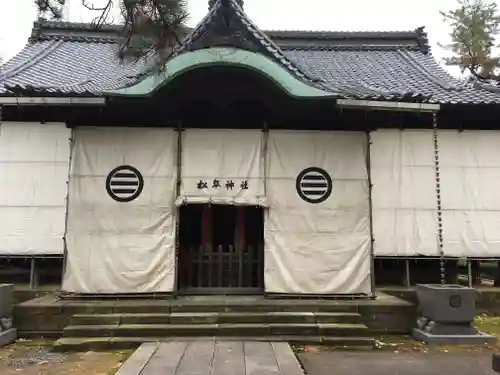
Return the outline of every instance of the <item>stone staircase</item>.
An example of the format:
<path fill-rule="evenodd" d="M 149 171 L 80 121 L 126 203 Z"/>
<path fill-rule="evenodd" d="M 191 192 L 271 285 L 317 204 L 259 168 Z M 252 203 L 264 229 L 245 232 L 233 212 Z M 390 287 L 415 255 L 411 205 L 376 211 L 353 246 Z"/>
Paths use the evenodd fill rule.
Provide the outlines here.
<path fill-rule="evenodd" d="M 55 344 L 56 350 L 93 350 L 114 348 L 119 349 L 133 348 L 144 342 L 182 340 L 192 340 L 212 338 L 219 340 L 283 341 L 294 343 L 322 344 L 339 347 L 373 347 L 374 339 L 370 337 L 368 328 L 363 324 L 361 315 L 357 312 L 343 311 L 255 311 L 249 307 L 246 311 L 196 311 L 200 308 L 187 308 L 182 311 L 163 313 L 123 313 L 101 314 L 76 314 L 71 317 L 70 323 L 63 331 L 63 335 Z"/>

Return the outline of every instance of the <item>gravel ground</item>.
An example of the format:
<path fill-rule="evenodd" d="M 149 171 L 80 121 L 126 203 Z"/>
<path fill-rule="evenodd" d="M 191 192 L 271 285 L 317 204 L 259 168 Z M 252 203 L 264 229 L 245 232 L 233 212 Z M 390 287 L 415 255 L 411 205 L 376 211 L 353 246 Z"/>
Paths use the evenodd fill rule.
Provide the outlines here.
<path fill-rule="evenodd" d="M 0 375 L 7 375 L 19 374 L 26 375 L 110 375 L 114 374 L 132 351 L 100 352 L 70 353 L 71 354 L 57 353 L 50 353 L 51 342 L 43 341 L 19 341 L 14 344 L 8 346 L 0 349 Z"/>
<path fill-rule="evenodd" d="M 493 375 L 497 374 L 491 369 L 491 353 L 471 354 L 462 354 L 454 353 L 446 354 L 428 353 L 400 353 L 378 352 L 369 353 L 341 352 L 325 352 L 311 353 L 303 352 L 298 355 L 308 375 L 436 375 L 446 374 L 461 375 Z"/>

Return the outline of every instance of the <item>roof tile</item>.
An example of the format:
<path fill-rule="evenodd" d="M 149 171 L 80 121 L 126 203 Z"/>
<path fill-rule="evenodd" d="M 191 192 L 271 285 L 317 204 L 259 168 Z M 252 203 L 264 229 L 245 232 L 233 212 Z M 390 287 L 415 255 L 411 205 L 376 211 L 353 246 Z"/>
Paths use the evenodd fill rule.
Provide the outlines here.
<path fill-rule="evenodd" d="M 415 31 L 393 32 L 324 32 L 302 31 L 270 31 L 265 34 L 250 22 L 248 26 L 275 57 L 291 70 L 302 72 L 308 77 L 315 76 L 322 80 L 319 85 L 334 92 L 342 92 L 358 98 L 383 99 L 425 100 L 435 103 L 500 103 L 500 92 L 498 88 L 483 84 L 467 84 L 451 76 L 437 62 L 429 51 L 427 36 L 421 27 Z M 46 22 L 36 22 L 30 41 L 20 53 L 0 68 L 0 94 L 7 95 L 28 90 L 67 94 L 94 95 L 135 83 L 149 67 L 149 63 L 144 61 L 119 63 L 117 50 L 121 26 L 110 26 L 97 30 L 86 24 Z"/>

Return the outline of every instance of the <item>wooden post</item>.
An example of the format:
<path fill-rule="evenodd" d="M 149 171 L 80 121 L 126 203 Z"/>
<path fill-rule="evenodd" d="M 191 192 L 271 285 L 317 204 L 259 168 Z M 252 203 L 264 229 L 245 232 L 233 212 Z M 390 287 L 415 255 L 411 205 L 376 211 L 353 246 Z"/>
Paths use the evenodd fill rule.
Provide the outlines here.
<path fill-rule="evenodd" d="M 263 174 L 264 182 L 263 180 L 264 188 L 264 195 L 267 199 L 268 168 L 269 144 L 269 128 L 268 124 L 265 120 L 263 126 L 263 139 L 262 150 Z M 262 284 L 262 288 L 264 297 L 268 297 L 266 291 L 264 269 L 265 271 L 265 244 L 263 244 L 264 250 L 263 248 L 262 255 L 263 259 L 260 259 L 262 267 L 262 274 L 259 273 L 258 277 L 262 280 L 258 282 Z M 263 210 L 264 221 L 264 225 L 267 218 L 269 214 L 269 209 L 265 206 Z M 256 251 L 260 250 L 259 249 L 259 245 L 256 246 Z M 251 250 L 249 254 L 252 254 Z"/>
<path fill-rule="evenodd" d="M 476 260 L 473 260 L 471 263 L 472 279 L 472 284 L 475 285 L 480 285 L 481 283 L 480 265 L 480 261 Z"/>
<path fill-rule="evenodd" d="M 67 192 L 66 190 L 65 207 L 65 221 L 64 225 L 63 246 L 63 257 L 62 274 L 62 278 L 61 282 L 63 282 L 65 273 L 66 272 L 68 252 L 67 245 L 67 240 L 68 218 L 69 204 L 70 188 L 70 184 L 72 164 L 74 147 L 74 132 L 73 128 L 70 128 L 69 149 L 68 171 L 68 175 L 66 185 Z"/>
<path fill-rule="evenodd" d="M 38 273 L 36 269 L 36 260 L 33 256 L 31 259 L 30 270 L 30 289 L 32 289 L 38 286 L 39 282 L 38 275 Z"/>
<path fill-rule="evenodd" d="M 405 287 L 406 285 L 407 289 L 410 289 L 411 285 L 411 281 L 410 266 L 410 260 L 411 259 L 407 258 L 405 260 Z"/>
<path fill-rule="evenodd" d="M 177 133 L 177 151 L 176 158 L 177 164 L 176 187 L 176 191 L 175 198 L 173 203 L 175 207 L 175 236 L 174 273 L 174 284 L 172 293 L 175 298 L 178 294 L 179 290 L 178 292 L 179 284 L 178 286 L 179 268 L 180 244 L 180 206 L 176 206 L 176 202 L 179 197 L 181 193 L 182 175 L 182 134 L 183 130 L 182 126 L 182 122 L 179 122 L 176 129 Z"/>
<path fill-rule="evenodd" d="M 498 261 L 496 261 L 497 266 L 496 268 L 496 272 L 494 286 L 496 287 L 500 286 L 500 262 Z"/>
<path fill-rule="evenodd" d="M 472 262 L 468 257 L 467 261 L 468 279 L 468 286 L 471 287 L 472 287 L 473 283 L 472 270 Z"/>
<path fill-rule="evenodd" d="M 268 146 L 269 134 L 269 130 L 267 122 L 264 122 L 263 126 L 262 155 L 264 182 L 263 180 L 264 186 L 264 195 L 267 196 L 267 180 L 268 158 Z"/>

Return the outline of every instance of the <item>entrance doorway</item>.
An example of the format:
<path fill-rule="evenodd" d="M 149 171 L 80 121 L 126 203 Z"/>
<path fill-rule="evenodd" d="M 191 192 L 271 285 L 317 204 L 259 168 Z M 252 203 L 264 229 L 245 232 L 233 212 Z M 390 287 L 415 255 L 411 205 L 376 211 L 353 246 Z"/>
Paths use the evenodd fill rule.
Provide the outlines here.
<path fill-rule="evenodd" d="M 193 204 L 181 207 L 180 212 L 179 243 L 180 242 L 178 282 L 180 293 L 189 294 L 255 294 L 263 292 L 264 238 L 264 213 L 262 208 L 246 206 L 212 205 Z"/>

